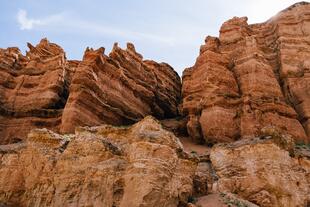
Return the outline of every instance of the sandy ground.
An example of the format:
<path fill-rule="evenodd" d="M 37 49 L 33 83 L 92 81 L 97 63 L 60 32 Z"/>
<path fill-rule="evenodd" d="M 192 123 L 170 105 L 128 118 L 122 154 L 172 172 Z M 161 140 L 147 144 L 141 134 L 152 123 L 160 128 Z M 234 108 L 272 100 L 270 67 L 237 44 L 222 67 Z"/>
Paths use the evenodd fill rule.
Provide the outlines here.
<path fill-rule="evenodd" d="M 193 152 L 197 153 L 199 155 L 205 154 L 209 154 L 211 148 L 207 146 L 203 145 L 201 145 L 193 143 L 189 137 L 179 137 L 180 140 L 183 145 L 185 151 L 190 153 Z"/>

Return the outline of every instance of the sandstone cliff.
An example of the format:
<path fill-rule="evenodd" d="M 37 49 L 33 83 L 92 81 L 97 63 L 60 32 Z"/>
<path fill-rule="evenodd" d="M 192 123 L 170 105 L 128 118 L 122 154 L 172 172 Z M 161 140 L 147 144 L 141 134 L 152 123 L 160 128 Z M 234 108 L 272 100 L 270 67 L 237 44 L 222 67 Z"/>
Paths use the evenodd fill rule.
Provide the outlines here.
<path fill-rule="evenodd" d="M 104 48 L 96 50 L 86 49 L 83 60 L 76 69 L 70 85 L 68 101 L 63 112 L 61 132 L 72 132 L 75 126 L 84 125 L 94 126 L 102 123 L 106 123 L 116 125 L 126 125 L 131 124 L 141 119 L 147 115 L 153 115 L 160 119 L 177 116 L 177 107 L 180 97 L 181 84 L 179 77 L 173 69 L 167 64 L 163 63 L 159 64 L 153 61 L 143 61 L 141 55 L 136 52 L 133 44 L 127 44 L 127 49 L 123 50 L 115 44 L 112 51 L 109 56 L 104 55 Z"/>
<path fill-rule="evenodd" d="M 177 106 L 180 99 L 181 84 L 180 79 L 176 72 L 167 64 L 142 59 L 141 55 L 136 52 L 132 44 L 128 43 L 126 51 L 115 45 L 109 56 L 104 54 L 104 47 L 97 50 L 90 49 L 86 50 L 82 61 L 73 61 L 67 60 L 63 48 L 44 39 L 35 47 L 28 43 L 29 50 L 24 57 L 17 48 L 0 49 L 0 143 L 12 143 L 24 138 L 31 129 L 44 127 L 64 133 L 73 132 L 76 126 L 93 126 L 103 124 L 125 125 L 134 123 L 148 115 L 153 115 L 159 119 L 173 117 L 178 114 Z"/>
<path fill-rule="evenodd" d="M 195 171 L 196 164 L 195 160 L 185 153 L 178 139 L 170 132 L 163 130 L 160 124 L 151 117 L 147 117 L 138 123 L 128 128 L 105 125 L 100 127 L 78 128 L 74 135 L 59 135 L 47 130 L 35 130 L 30 133 L 25 143 L 19 143 L 0 146 L 0 204 L 11 206 L 94 206 L 115 207 L 122 206 L 127 207 L 142 206 L 149 207 L 186 205 L 188 197 L 192 194 L 192 181 Z"/>
<path fill-rule="evenodd" d="M 184 115 L 188 116 L 187 130 L 190 135 L 195 141 L 201 141 L 202 136 L 208 142 L 227 142 L 249 137 L 260 135 L 260 128 L 271 125 L 290 133 L 297 141 L 306 142 L 310 141 L 310 60 L 310 3 L 301 2 L 288 8 L 264 23 L 248 25 L 246 17 L 239 18 L 235 17 L 229 20 L 222 25 L 219 38 L 208 36 L 200 49 L 200 54 L 194 66 L 185 70 L 183 74 L 183 84 L 182 88 L 183 100 L 182 108 Z"/>
<path fill-rule="evenodd" d="M 280 135 L 274 130 L 266 129 L 270 132 L 261 137 L 248 140 L 241 140 L 231 144 L 215 146 L 211 151 L 210 157 L 214 168 L 218 177 L 217 187 L 220 192 L 232 192 L 245 199 L 261 206 L 268 207 L 287 207 L 308 206 L 310 203 L 310 150 L 309 145 L 306 151 L 307 153 L 303 155 L 303 148 L 294 147 L 292 137 L 285 135 Z"/>
<path fill-rule="evenodd" d="M 219 37 L 207 37 L 194 66 L 184 70 L 181 101 L 181 82 L 175 71 L 167 64 L 143 59 L 130 42 L 124 50 L 115 44 L 109 56 L 104 54 L 104 48 L 94 49 L 87 48 L 81 61 L 67 59 L 62 48 L 44 39 L 35 47 L 28 43 L 29 50 L 24 57 L 17 48 L 0 49 L 0 145 L 0 163 L 0 206 L 80 206 L 131 207 L 300 207 L 310 206 L 310 143 L 310 93 L 310 3 L 300 2 L 288 8 L 264 23 L 248 25 L 246 17 L 230 19 L 222 25 Z M 159 121 L 149 115 L 155 116 Z"/>

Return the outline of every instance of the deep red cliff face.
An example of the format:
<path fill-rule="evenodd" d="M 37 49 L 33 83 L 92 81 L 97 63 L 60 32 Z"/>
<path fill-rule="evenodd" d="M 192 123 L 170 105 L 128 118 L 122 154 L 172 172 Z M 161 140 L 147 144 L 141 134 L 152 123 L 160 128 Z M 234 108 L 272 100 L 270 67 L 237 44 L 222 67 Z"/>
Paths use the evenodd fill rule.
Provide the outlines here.
<path fill-rule="evenodd" d="M 310 138 L 310 29 L 310 3 L 298 3 L 281 12 L 266 22 L 259 24 L 248 25 L 246 17 L 239 18 L 235 17 L 222 25 L 219 37 L 207 37 L 194 66 L 185 70 L 183 74 L 183 84 L 182 89 L 183 99 L 182 108 L 184 115 L 188 116 L 187 130 L 190 136 L 198 142 L 203 138 L 208 142 L 228 142 L 242 138 L 260 135 L 262 127 L 269 126 L 274 126 L 292 135 L 296 141 L 309 142 Z"/>
<path fill-rule="evenodd" d="M 75 126 L 86 124 L 92 126 L 98 125 L 102 123 L 117 125 L 127 125 L 135 122 L 150 114 L 160 119 L 167 117 L 173 117 L 177 115 L 177 105 L 180 99 L 181 84 L 178 74 L 167 64 L 163 63 L 159 64 L 153 61 L 143 61 L 142 56 L 136 52 L 134 46 L 129 43 L 126 50 L 122 50 L 116 44 L 109 56 L 104 55 L 104 48 L 96 50 L 86 49 L 83 60 L 76 69 L 75 73 L 72 79 L 68 101 L 64 110 L 62 121 L 61 132 L 72 132 Z"/>
<path fill-rule="evenodd" d="M 152 115 L 160 119 L 178 115 L 177 106 L 180 99 L 181 82 L 179 76 L 168 64 L 145 60 L 135 50 L 134 46 L 129 43 L 125 51 L 116 45 L 109 56 L 104 54 L 104 47 L 97 50 L 90 49 L 86 50 L 82 61 L 68 61 L 62 48 L 44 39 L 36 47 L 28 43 L 29 50 L 24 57 L 17 48 L 0 49 L 0 135 L 2 144 L 15 142 L 23 138 L 32 128 L 46 128 L 65 133 L 73 132 L 76 126 L 93 126 L 105 123 L 108 124 L 121 125 L 133 123 L 148 115 Z"/>

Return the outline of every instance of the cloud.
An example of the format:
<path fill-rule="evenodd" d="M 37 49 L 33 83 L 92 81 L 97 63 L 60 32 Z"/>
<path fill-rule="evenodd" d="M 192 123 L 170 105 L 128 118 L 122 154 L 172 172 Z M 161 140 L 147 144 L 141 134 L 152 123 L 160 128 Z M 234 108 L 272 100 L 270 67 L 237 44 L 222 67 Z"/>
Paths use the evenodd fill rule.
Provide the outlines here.
<path fill-rule="evenodd" d="M 261 1 L 253 0 L 248 0 L 246 6 L 246 13 L 249 18 L 249 23 L 257 23 L 264 22 L 271 18 L 279 12 L 284 9 L 297 2 L 295 1 L 297 0 L 271 0 L 273 1 L 267 0 L 259 0 Z"/>
<path fill-rule="evenodd" d="M 17 21 L 19 24 L 21 30 L 30 30 L 36 27 L 41 26 L 47 26 L 53 23 L 61 22 L 64 18 L 63 13 L 52 15 L 48 16 L 44 18 L 38 19 L 29 18 L 27 15 L 27 11 L 20 9 L 17 14 Z"/>
<path fill-rule="evenodd" d="M 24 10 L 20 9 L 17 14 L 17 20 L 20 26 L 20 29 L 23 30 L 30 30 L 36 25 L 40 25 L 41 23 L 41 21 L 40 20 L 30 19 L 27 17 L 27 12 Z"/>

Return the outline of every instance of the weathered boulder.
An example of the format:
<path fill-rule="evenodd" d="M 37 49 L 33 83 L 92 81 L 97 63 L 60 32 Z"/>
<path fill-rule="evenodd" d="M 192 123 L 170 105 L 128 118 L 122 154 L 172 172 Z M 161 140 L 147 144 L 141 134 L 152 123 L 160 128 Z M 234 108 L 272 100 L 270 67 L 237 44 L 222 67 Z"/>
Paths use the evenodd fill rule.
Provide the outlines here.
<path fill-rule="evenodd" d="M 274 126 L 293 135 L 295 140 L 301 142 L 310 142 L 310 124 L 309 120 L 310 108 L 310 68 L 310 49 L 309 45 L 310 35 L 310 3 L 302 2 L 288 8 L 266 22 L 259 24 L 248 25 L 246 17 L 239 18 L 235 17 L 229 20 L 222 25 L 219 38 L 208 36 L 200 49 L 200 54 L 194 66 L 185 70 L 183 76 L 182 94 L 183 98 L 182 107 L 183 114 L 188 117 L 187 129 L 191 137 L 198 142 L 203 138 L 209 143 L 224 142 L 231 142 L 241 138 L 259 136 L 261 129 L 267 126 Z"/>
<path fill-rule="evenodd" d="M 109 56 L 104 55 L 104 47 L 97 50 L 90 49 L 86 50 L 82 61 L 67 60 L 62 48 L 46 39 L 42 39 L 40 43 L 35 47 L 28 43 L 29 50 L 25 56 L 16 48 L 0 49 L 0 144 L 17 142 L 24 137 L 31 129 L 45 127 L 52 130 L 64 133 L 74 132 L 75 126 L 93 126 L 103 124 L 121 125 L 134 123 L 148 115 L 152 115 L 160 119 L 175 117 L 178 113 L 178 105 L 180 98 L 181 82 L 176 72 L 167 63 L 158 63 L 148 60 L 143 60 L 141 55 L 136 52 L 132 44 L 128 43 L 126 51 L 116 45 Z"/>
<path fill-rule="evenodd" d="M 300 152 L 298 148 L 293 149 L 291 144 L 294 143 L 292 139 L 289 135 L 280 135 L 276 132 L 272 134 L 270 129 L 263 132 L 267 134 L 259 138 L 247 139 L 228 144 L 219 144 L 211 149 L 210 158 L 215 171 L 218 177 L 217 185 L 219 192 L 230 192 L 235 194 L 244 199 L 263 207 L 285 207 L 306 206 L 310 204 L 310 146 L 306 147 L 306 153 Z"/>
<path fill-rule="evenodd" d="M 150 117 L 146 117 L 138 123 L 130 127 L 114 127 L 107 125 L 96 127 L 77 128 L 76 133 L 72 135 L 60 135 L 44 129 L 31 131 L 25 143 L 19 143 L 8 145 L 1 145 L 0 150 L 0 203 L 15 206 L 99 206 L 112 207 L 122 206 L 126 207 L 143 206 L 175 206 L 187 203 L 188 198 L 192 193 L 192 180 L 195 173 L 196 163 L 189 155 L 185 153 L 179 141 L 171 132 L 165 131 L 157 121 Z"/>

